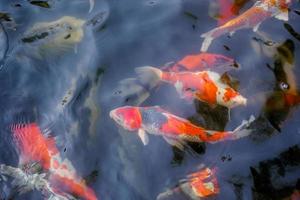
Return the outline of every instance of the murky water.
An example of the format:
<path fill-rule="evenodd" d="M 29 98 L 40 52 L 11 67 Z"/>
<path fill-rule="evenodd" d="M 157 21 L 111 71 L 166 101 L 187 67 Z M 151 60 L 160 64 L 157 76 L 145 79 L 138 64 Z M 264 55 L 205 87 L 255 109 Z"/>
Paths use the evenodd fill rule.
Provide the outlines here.
<path fill-rule="evenodd" d="M 55 136 L 57 145 L 62 157 L 70 160 L 77 172 L 95 192 L 99 199 L 144 200 L 156 199 L 159 194 L 176 185 L 189 174 L 204 166 L 215 168 L 221 192 L 212 199 L 283 199 L 290 196 L 300 183 L 299 160 L 300 131 L 299 122 L 300 113 L 296 103 L 285 105 L 286 84 L 298 91 L 298 87 L 300 40 L 287 30 L 285 22 L 272 18 L 265 21 L 256 33 L 249 29 L 238 31 L 232 37 L 223 36 L 215 40 L 208 52 L 222 54 L 234 58 L 242 66 L 237 70 L 231 70 L 230 75 L 239 81 L 238 91 L 248 99 L 248 105 L 231 109 L 229 120 L 226 109 L 220 106 L 212 107 L 204 103 L 196 101 L 189 103 L 179 98 L 174 88 L 166 84 L 161 84 L 141 106 L 151 106 L 158 105 L 178 116 L 187 118 L 197 125 L 216 130 L 232 130 L 251 115 L 255 115 L 256 119 L 251 126 L 253 133 L 248 137 L 235 141 L 227 141 L 214 144 L 191 144 L 192 150 L 181 151 L 171 147 L 162 137 L 150 136 L 149 144 L 144 146 L 136 134 L 128 132 L 117 126 L 109 116 L 111 109 L 126 105 L 132 105 L 131 99 L 124 99 L 114 93 L 120 80 L 135 76 L 134 68 L 142 66 L 161 66 L 172 61 L 177 61 L 189 54 L 199 53 L 202 41 L 201 34 L 217 26 L 217 21 L 208 15 L 210 0 L 197 1 L 193 0 L 112 0 L 108 1 L 96 0 L 94 9 L 89 13 L 89 2 L 84 0 L 54 0 L 49 2 L 51 8 L 43 8 L 24 1 L 2 0 L 0 4 L 1 12 L 8 13 L 15 22 L 4 23 L 9 39 L 9 49 L 4 66 L 0 72 L 1 91 L 0 96 L 1 120 L 0 163 L 17 167 L 19 159 L 9 128 L 10 124 L 34 122 L 38 123 L 42 130 L 48 130 L 51 136 Z M 52 22 L 60 19 L 64 16 L 72 16 L 75 20 L 82 21 L 82 25 L 71 29 L 71 36 L 64 35 L 55 42 L 38 30 L 32 31 L 33 25 L 40 22 Z M 300 32 L 300 15 L 293 11 L 300 9 L 298 1 L 291 4 L 288 24 L 296 31 Z M 8 199 L 13 186 L 1 180 L 1 199 Z M 42 199 L 41 194 L 35 191 L 20 195 L 15 195 L 13 199 Z M 174 195 L 169 199 L 188 199 L 188 196 Z M 283 155 L 279 155 L 295 145 L 299 146 Z M 63 37 L 71 37 L 71 44 L 64 41 Z M 251 1 L 243 9 L 252 6 Z M 59 32 L 62 28 L 52 29 Z"/>

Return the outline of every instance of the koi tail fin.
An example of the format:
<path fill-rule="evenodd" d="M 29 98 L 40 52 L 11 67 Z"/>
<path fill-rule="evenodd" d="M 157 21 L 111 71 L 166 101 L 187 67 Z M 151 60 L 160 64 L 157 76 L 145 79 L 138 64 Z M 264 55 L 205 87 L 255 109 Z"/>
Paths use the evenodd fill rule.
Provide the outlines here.
<path fill-rule="evenodd" d="M 210 31 L 201 35 L 202 38 L 204 38 L 204 40 L 202 44 L 201 49 L 202 52 L 206 52 L 214 39 L 213 34 L 215 33 L 216 29 L 214 29 Z"/>
<path fill-rule="evenodd" d="M 249 119 L 250 120 L 243 120 L 241 124 L 233 131 L 232 132 L 232 138 L 230 139 L 235 140 L 245 137 L 246 137 L 250 135 L 252 131 L 251 129 L 247 129 L 251 123 L 255 120 L 255 118 L 252 114 Z"/>
<path fill-rule="evenodd" d="M 145 67 L 140 67 L 135 69 L 136 75 L 137 73 L 137 78 L 130 78 L 120 81 L 118 86 L 115 90 L 114 94 L 117 96 L 121 97 L 127 105 L 139 105 L 145 101 L 150 95 L 151 90 L 157 86 L 161 80 L 162 72 L 161 70 L 153 67 L 147 66 Z"/>
<path fill-rule="evenodd" d="M 128 105 L 139 105 L 145 101 L 150 95 L 150 93 L 146 88 L 141 85 L 137 79 L 133 78 L 130 78 L 120 81 L 118 86 L 115 90 L 114 94 L 122 99 L 122 101 Z"/>
<path fill-rule="evenodd" d="M 143 67 L 139 67 L 135 69 L 135 71 L 138 77 L 138 79 L 141 83 L 141 84 L 150 89 L 152 89 L 157 86 L 160 82 L 162 78 L 162 73 L 163 73 L 160 69 L 153 67 L 149 66 L 145 66 Z"/>

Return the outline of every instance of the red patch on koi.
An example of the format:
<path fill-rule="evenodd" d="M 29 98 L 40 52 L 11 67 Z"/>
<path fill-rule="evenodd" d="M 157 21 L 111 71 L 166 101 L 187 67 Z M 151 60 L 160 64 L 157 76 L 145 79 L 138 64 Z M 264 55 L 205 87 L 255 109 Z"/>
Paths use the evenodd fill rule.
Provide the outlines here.
<path fill-rule="evenodd" d="M 171 71 L 177 72 L 180 71 L 180 67 L 185 68 L 185 70 L 191 71 L 202 70 L 206 67 L 213 67 L 224 63 L 219 63 L 220 60 L 234 64 L 234 60 L 232 59 L 221 55 L 208 53 L 199 53 L 201 54 L 189 55 L 188 55 L 184 57 L 174 65 L 171 67 Z"/>
<path fill-rule="evenodd" d="M 20 151 L 21 156 L 20 156 L 22 161 L 24 162 L 28 162 L 35 161 L 40 162 L 42 166 L 45 170 L 50 168 L 50 164 L 51 156 L 52 156 L 58 153 L 58 151 L 55 145 L 55 141 L 54 138 L 45 138 L 42 133 L 40 129 L 36 123 L 32 123 L 30 124 L 23 125 L 23 124 L 12 125 L 11 129 L 13 133 L 13 136 L 17 144 Z"/>
<path fill-rule="evenodd" d="M 213 81 L 212 81 L 207 73 L 206 72 L 203 76 L 203 79 L 205 82 L 202 87 L 203 87 L 202 92 L 195 92 L 195 97 L 202 101 L 208 102 L 208 103 L 212 104 L 216 104 L 217 100 L 217 94 L 218 88 Z"/>
<path fill-rule="evenodd" d="M 194 136 L 199 138 L 201 141 L 206 142 L 212 142 L 219 141 L 227 137 L 231 137 L 229 132 L 215 132 L 212 134 L 208 134 L 204 128 L 195 125 L 187 121 L 183 121 L 179 119 L 172 117 L 168 117 L 168 121 L 161 127 L 161 131 L 166 134 L 172 135 L 180 137 L 180 135 Z"/>
<path fill-rule="evenodd" d="M 226 131 L 217 131 L 219 132 L 210 133 L 212 134 L 207 134 L 206 139 L 205 141 L 214 142 L 226 139 L 227 138 L 231 137 L 232 134 Z"/>
<path fill-rule="evenodd" d="M 83 198 L 87 200 L 97 200 L 97 198 L 95 194 L 91 189 L 87 187 L 82 183 L 77 182 L 72 179 L 66 178 L 68 177 L 63 177 L 59 175 L 56 174 L 51 176 L 51 184 L 55 189 L 57 191 L 61 191 L 70 193 L 81 198 Z"/>
<path fill-rule="evenodd" d="M 207 168 L 199 172 L 195 173 L 191 175 L 194 178 L 191 178 L 189 183 L 194 192 L 200 197 L 207 197 L 209 196 L 218 194 L 220 190 L 219 189 L 218 183 L 213 171 Z"/>
<path fill-rule="evenodd" d="M 58 169 L 59 167 L 59 163 L 55 158 L 53 161 L 53 167 L 54 169 Z"/>
<path fill-rule="evenodd" d="M 226 90 L 224 94 L 223 99 L 226 103 L 227 102 L 233 98 L 239 95 L 238 92 L 235 91 L 231 88 L 227 88 L 224 90 Z"/>
<path fill-rule="evenodd" d="M 222 25 L 226 23 L 228 21 L 232 19 L 238 15 L 241 9 L 249 0 L 219 0 L 220 9 L 219 14 L 220 12 L 219 16 L 218 25 Z"/>
<path fill-rule="evenodd" d="M 218 25 L 222 25 L 231 19 L 234 18 L 235 15 L 234 14 L 232 11 L 232 4 L 231 0 L 219 0 L 220 9 L 219 13 L 220 12 L 219 16 Z"/>
<path fill-rule="evenodd" d="M 287 107 L 298 105 L 300 102 L 300 97 L 298 95 L 288 94 L 284 94 L 284 97 L 286 106 L 289 106 Z"/>
<path fill-rule="evenodd" d="M 138 129 L 140 128 L 142 123 L 142 119 L 139 111 L 138 108 L 133 108 L 131 109 L 118 109 L 116 112 L 117 116 L 118 115 L 124 116 L 123 117 L 127 126 L 133 129 Z"/>
<path fill-rule="evenodd" d="M 184 134 L 194 136 L 201 134 L 199 133 L 203 133 L 204 129 L 201 128 L 194 125 L 189 122 L 183 122 L 182 120 L 172 117 L 168 117 L 168 121 L 162 126 L 161 130 L 163 133 L 176 135 L 180 136 L 178 135 Z"/>

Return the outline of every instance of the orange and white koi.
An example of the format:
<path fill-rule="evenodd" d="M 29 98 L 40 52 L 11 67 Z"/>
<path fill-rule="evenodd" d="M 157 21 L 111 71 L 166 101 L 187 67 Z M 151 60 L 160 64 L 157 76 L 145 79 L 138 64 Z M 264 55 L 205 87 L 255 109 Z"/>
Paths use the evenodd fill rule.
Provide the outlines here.
<path fill-rule="evenodd" d="M 188 55 L 184 57 L 180 60 L 169 66 L 162 69 L 165 71 L 179 72 L 180 71 L 201 71 L 209 69 L 213 71 L 222 72 L 228 71 L 232 69 L 234 68 L 232 67 L 238 68 L 238 63 L 233 59 L 226 56 L 220 54 L 206 53 L 201 53 L 197 54 L 194 54 Z"/>
<path fill-rule="evenodd" d="M 90 200 L 98 200 L 93 190 L 87 187 L 76 174 L 75 170 L 71 163 L 67 159 L 63 160 L 62 159 L 56 146 L 54 138 L 48 138 L 43 135 L 39 127 L 36 123 L 31 123 L 29 124 L 22 124 L 12 125 L 11 128 L 13 135 L 14 141 L 16 142 L 20 155 L 20 165 L 25 165 L 34 162 L 38 162 L 41 166 L 43 170 L 49 174 L 49 179 L 50 185 L 56 193 L 63 195 L 64 194 L 68 195 L 68 193 L 79 197 L 83 199 Z"/>
<path fill-rule="evenodd" d="M 204 39 L 201 49 L 203 52 L 207 51 L 211 43 L 214 39 L 219 37 L 230 32 L 231 36 L 235 31 L 242 29 L 249 28 L 253 28 L 253 31 L 257 31 L 260 24 L 265 20 L 271 17 L 275 17 L 281 20 L 288 21 L 288 6 L 291 2 L 291 0 L 262 0 L 256 2 L 255 5 L 237 17 L 229 21 L 223 25 L 216 28 L 208 32 L 201 35 Z"/>
<path fill-rule="evenodd" d="M 218 195 L 220 191 L 217 179 L 215 175 L 215 169 L 205 168 L 195 173 L 188 175 L 187 179 L 180 182 L 179 186 L 162 193 L 158 195 L 157 200 L 162 200 L 169 196 L 170 196 L 176 193 L 181 192 L 192 199 L 197 199 L 210 197 Z"/>
<path fill-rule="evenodd" d="M 245 98 L 232 88 L 221 80 L 221 77 L 218 73 L 210 71 L 192 72 L 165 72 L 157 68 L 151 67 L 140 67 L 135 69 L 140 81 L 143 85 L 150 85 L 149 88 L 152 88 L 156 86 L 161 82 L 165 82 L 171 84 L 175 87 L 181 98 L 188 100 L 197 99 L 201 101 L 205 102 L 211 105 L 220 105 L 224 106 L 228 108 L 232 108 L 241 105 L 246 105 L 247 99 Z"/>
<path fill-rule="evenodd" d="M 110 116 L 114 121 L 125 129 L 129 131 L 137 131 L 139 136 L 142 141 L 144 145 L 148 144 L 149 139 L 145 132 L 150 134 L 162 136 L 168 143 L 179 148 L 183 150 L 185 142 L 203 142 L 214 143 L 226 140 L 234 140 L 250 135 L 251 130 L 245 128 L 254 120 L 253 116 L 247 121 L 243 121 L 241 125 L 237 127 L 234 131 L 221 131 L 207 130 L 204 128 L 193 124 L 187 120 L 172 114 L 158 106 L 148 107 L 138 107 L 127 106 L 121 107 L 115 109 L 110 112 Z"/>

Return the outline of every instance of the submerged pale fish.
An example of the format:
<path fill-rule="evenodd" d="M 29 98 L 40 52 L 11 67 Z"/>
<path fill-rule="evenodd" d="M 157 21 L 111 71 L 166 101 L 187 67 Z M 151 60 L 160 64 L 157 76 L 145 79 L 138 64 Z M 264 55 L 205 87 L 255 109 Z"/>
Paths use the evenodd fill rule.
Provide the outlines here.
<path fill-rule="evenodd" d="M 25 32 L 20 40 L 21 48 L 17 48 L 17 55 L 20 56 L 25 52 L 25 55 L 30 55 L 42 59 L 45 55 L 60 56 L 64 53 L 74 50 L 75 53 L 77 53 L 77 45 L 82 41 L 86 34 L 91 32 L 95 28 L 101 26 L 108 17 L 108 11 L 101 11 L 88 20 L 86 20 L 70 16 L 64 16 L 55 21 L 47 22 L 39 22 L 35 24 Z M 18 49 L 22 49 L 22 52 L 19 52 Z"/>
<path fill-rule="evenodd" d="M 41 55 L 46 54 L 50 52 L 64 52 L 70 49 L 74 49 L 76 44 L 78 44 L 82 39 L 84 35 L 83 25 L 86 24 L 84 20 L 69 16 L 65 16 L 55 21 L 49 22 L 41 22 L 37 23 L 31 28 L 25 32 L 21 40 L 25 48 L 33 48 L 34 52 L 40 57 Z"/>

